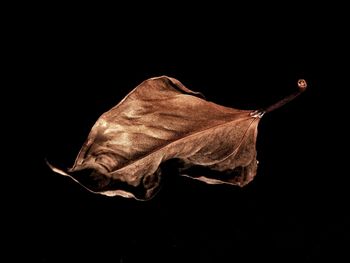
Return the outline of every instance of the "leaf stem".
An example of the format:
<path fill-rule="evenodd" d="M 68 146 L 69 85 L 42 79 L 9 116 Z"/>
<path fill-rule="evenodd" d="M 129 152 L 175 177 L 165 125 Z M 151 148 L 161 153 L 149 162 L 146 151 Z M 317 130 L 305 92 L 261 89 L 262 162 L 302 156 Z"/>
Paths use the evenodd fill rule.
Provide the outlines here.
<path fill-rule="evenodd" d="M 299 79 L 297 83 L 298 87 L 298 91 L 297 91 L 290 95 L 273 104 L 262 110 L 261 111 L 261 112 L 268 113 L 277 109 L 289 102 L 293 100 L 306 90 L 307 86 L 307 82 L 303 79 Z"/>

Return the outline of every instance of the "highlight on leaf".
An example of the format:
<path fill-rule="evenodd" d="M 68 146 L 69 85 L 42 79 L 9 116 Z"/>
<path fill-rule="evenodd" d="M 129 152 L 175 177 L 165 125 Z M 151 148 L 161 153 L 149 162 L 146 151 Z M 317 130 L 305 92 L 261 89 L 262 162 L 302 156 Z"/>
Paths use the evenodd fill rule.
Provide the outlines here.
<path fill-rule="evenodd" d="M 296 97 L 306 89 L 306 80 L 298 80 L 299 91 L 264 109 L 258 110 L 242 110 L 222 106 L 204 99 L 201 93 L 192 91 L 187 88 L 178 80 L 167 76 L 161 76 L 146 80 L 129 93 L 121 102 L 108 111 L 102 114 L 92 128 L 75 161 L 73 167 L 65 171 L 48 163 L 52 171 L 71 178 L 91 192 L 109 196 L 119 196 L 141 200 L 151 199 L 158 191 L 164 176 L 162 172 L 162 164 L 169 160 L 174 159 L 178 161 L 179 174 L 210 184 L 229 184 L 243 187 L 253 180 L 257 171 L 257 154 L 256 150 L 257 128 L 260 120 L 263 115 L 282 106 Z M 208 174 L 207 169 L 213 171 Z"/>

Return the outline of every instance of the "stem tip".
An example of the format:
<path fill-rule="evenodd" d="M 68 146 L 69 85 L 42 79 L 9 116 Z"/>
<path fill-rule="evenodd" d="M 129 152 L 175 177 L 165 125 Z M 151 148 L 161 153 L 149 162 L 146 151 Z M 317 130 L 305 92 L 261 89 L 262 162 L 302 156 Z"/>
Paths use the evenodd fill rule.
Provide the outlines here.
<path fill-rule="evenodd" d="M 304 91 L 307 87 L 307 81 L 306 83 L 305 79 L 299 79 L 297 83 L 298 85 L 298 87 L 300 91 Z"/>

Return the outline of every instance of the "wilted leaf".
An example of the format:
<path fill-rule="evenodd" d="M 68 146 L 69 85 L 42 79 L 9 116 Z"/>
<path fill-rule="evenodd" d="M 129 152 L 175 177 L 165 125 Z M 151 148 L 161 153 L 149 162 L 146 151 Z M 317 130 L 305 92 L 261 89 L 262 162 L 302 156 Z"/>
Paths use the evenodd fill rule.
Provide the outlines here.
<path fill-rule="evenodd" d="M 120 103 L 104 114 L 97 120 L 77 157 L 74 166 L 66 172 L 49 165 L 53 171 L 72 178 L 92 192 L 110 196 L 120 196 L 144 200 L 153 197 L 159 187 L 163 176 L 160 165 L 169 159 L 176 159 L 181 161 L 180 174 L 212 184 L 224 183 L 241 186 L 248 184 L 254 177 L 257 171 L 256 148 L 257 127 L 261 117 L 266 112 L 280 106 L 293 98 L 306 88 L 299 85 L 300 90 L 281 102 L 263 111 L 240 110 L 217 105 L 202 98 L 201 94 L 188 89 L 176 79 L 163 76 L 146 80 L 129 93 Z M 195 166 L 208 168 L 218 173 L 186 174 L 187 168 Z"/>

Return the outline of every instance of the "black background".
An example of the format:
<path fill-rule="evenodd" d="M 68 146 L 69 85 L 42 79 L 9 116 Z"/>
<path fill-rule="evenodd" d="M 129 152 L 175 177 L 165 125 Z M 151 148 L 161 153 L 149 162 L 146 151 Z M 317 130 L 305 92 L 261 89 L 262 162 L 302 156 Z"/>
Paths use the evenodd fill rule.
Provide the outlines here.
<path fill-rule="evenodd" d="M 13 178 L 20 179 L 20 186 L 10 187 L 10 197 L 18 192 L 19 203 L 10 203 L 12 228 L 11 243 L 18 250 L 12 255 L 41 262 L 58 262 L 90 260 L 94 262 L 145 262 L 158 260 L 164 262 L 245 262 L 253 259 L 304 262 L 325 259 L 332 260 L 344 259 L 349 243 L 347 232 L 348 225 L 346 180 L 343 168 L 346 164 L 336 146 L 342 147 L 346 135 L 340 115 L 344 111 L 339 88 L 346 84 L 339 81 L 346 73 L 346 67 L 341 66 L 346 59 L 342 30 L 325 17 L 317 20 L 299 12 L 282 20 L 286 13 L 253 22 L 249 19 L 234 18 L 237 13 L 219 14 L 219 21 L 212 16 L 213 11 L 192 20 L 192 13 L 145 12 L 141 17 L 135 13 L 127 19 L 90 13 L 82 18 L 75 12 L 34 16 L 20 24 L 14 46 L 16 57 L 11 63 L 22 72 L 14 78 L 21 88 L 11 90 L 21 95 L 18 101 L 25 110 L 16 117 L 21 121 L 17 139 L 30 144 L 20 150 L 25 160 L 14 166 Z M 308 90 L 296 100 L 275 112 L 264 116 L 260 123 L 257 147 L 260 164 L 255 180 L 243 189 L 229 186 L 214 186 L 176 176 L 168 179 L 157 196 L 148 202 L 106 197 L 91 194 L 72 181 L 50 171 L 45 163 L 45 158 L 62 168 L 71 166 L 90 129 L 99 116 L 117 103 L 142 80 L 161 75 L 167 75 L 178 79 L 190 89 L 202 92 L 208 100 L 227 106 L 245 109 L 255 109 L 266 106 L 295 91 L 298 78 L 305 78 L 309 85 Z"/>

